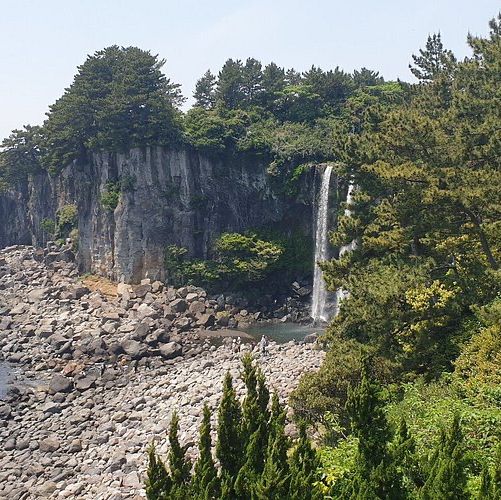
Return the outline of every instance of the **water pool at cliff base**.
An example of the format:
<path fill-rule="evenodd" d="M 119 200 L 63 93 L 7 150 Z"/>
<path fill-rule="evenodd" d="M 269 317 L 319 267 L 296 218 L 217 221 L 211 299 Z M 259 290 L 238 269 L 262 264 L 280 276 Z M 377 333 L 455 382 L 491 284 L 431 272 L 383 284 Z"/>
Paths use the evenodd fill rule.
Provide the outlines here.
<path fill-rule="evenodd" d="M 287 322 L 285 323 L 258 323 L 250 326 L 243 331 L 251 335 L 254 339 L 259 340 L 263 334 L 270 339 L 278 343 L 285 343 L 292 340 L 301 341 L 308 335 L 313 333 L 322 334 L 325 330 L 321 327 L 314 327 L 310 325 L 303 325 L 296 323 Z"/>

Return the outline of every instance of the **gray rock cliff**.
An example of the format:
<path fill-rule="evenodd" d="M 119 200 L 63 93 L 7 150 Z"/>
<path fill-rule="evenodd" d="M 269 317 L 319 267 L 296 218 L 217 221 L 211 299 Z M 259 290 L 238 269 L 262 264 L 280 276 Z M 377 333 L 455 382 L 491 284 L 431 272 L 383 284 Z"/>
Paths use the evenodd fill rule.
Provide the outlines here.
<path fill-rule="evenodd" d="M 302 194 L 294 198 L 287 197 L 266 172 L 266 163 L 249 155 L 215 160 L 189 148 L 172 149 L 160 147 L 134 149 L 125 154 L 95 153 L 88 162 L 74 162 L 53 178 L 45 173 L 34 175 L 14 191 L 0 196 L 0 247 L 15 244 L 43 245 L 48 237 L 41 228 L 43 218 L 55 219 L 57 210 L 69 204 L 75 204 L 78 209 L 78 260 L 81 271 L 101 274 L 119 281 L 136 282 L 145 277 L 156 279 L 164 279 L 164 253 L 167 245 L 174 244 L 186 247 L 192 257 L 205 258 L 209 255 L 212 241 L 222 232 L 237 231 L 260 227 L 279 227 L 311 234 L 313 176 L 305 176 L 300 190 Z M 126 183 L 126 189 L 122 189 L 118 204 L 113 211 L 104 207 L 101 198 L 109 183 L 121 181 Z"/>

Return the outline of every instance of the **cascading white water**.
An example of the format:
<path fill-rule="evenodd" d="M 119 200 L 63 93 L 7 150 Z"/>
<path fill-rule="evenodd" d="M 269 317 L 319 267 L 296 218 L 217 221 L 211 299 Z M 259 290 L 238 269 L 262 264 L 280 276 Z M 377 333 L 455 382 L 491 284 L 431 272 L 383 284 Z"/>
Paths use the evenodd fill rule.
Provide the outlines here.
<path fill-rule="evenodd" d="M 316 212 L 315 256 L 314 267 L 314 276 L 312 298 L 311 316 L 315 322 L 322 321 L 329 321 L 326 312 L 327 291 L 323 277 L 323 273 L 317 262 L 327 261 L 328 255 L 328 209 L 330 180 L 332 172 L 332 166 L 327 166 L 322 174 L 320 190 L 318 196 L 318 204 Z"/>
<path fill-rule="evenodd" d="M 344 215 L 348 217 L 352 216 L 352 210 L 349 208 L 352 202 L 354 189 L 354 185 L 350 182 L 348 189 L 346 201 L 346 207 L 344 211 Z M 340 288 L 336 290 L 335 300 L 334 315 L 335 317 L 339 312 L 340 304 L 343 299 L 348 295 L 347 291 Z M 343 255 L 356 249 L 357 243 L 355 239 L 348 244 L 340 247 L 339 253 L 339 257 L 342 257 Z"/>

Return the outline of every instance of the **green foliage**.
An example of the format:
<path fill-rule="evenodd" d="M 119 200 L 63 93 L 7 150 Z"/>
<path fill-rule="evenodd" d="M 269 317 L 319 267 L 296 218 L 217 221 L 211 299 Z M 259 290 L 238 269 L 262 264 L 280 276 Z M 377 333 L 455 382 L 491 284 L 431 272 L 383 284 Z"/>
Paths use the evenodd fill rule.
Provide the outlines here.
<path fill-rule="evenodd" d="M 476 310 L 476 316 L 481 326 L 473 335 L 470 341 L 464 346 L 460 355 L 455 362 L 455 373 L 469 386 L 475 386 L 479 384 L 497 387 L 501 386 L 501 299 L 497 298 L 491 303 Z"/>
<path fill-rule="evenodd" d="M 313 423 L 319 422 L 332 430 L 332 419 L 336 420 L 337 426 L 334 437 L 345 434 L 348 430 L 349 418 L 345 409 L 349 388 L 357 385 L 361 379 L 361 356 L 372 351 L 367 346 L 353 340 L 345 340 L 339 339 L 333 342 L 319 371 L 306 374 L 301 379 L 298 387 L 292 392 L 289 402 L 294 411 L 295 417 Z M 373 376 L 382 382 L 389 382 L 393 378 L 394 366 L 384 358 L 375 356 L 372 360 L 370 369 Z"/>
<path fill-rule="evenodd" d="M 203 410 L 203 420 L 200 428 L 199 449 L 199 457 L 195 465 L 193 474 L 191 491 L 194 499 L 201 500 L 208 500 L 212 498 L 217 498 L 219 490 L 219 481 L 216 468 L 212 457 L 211 444 L 212 446 L 210 432 L 211 428 L 210 423 L 210 410 L 206 404 Z"/>
<path fill-rule="evenodd" d="M 21 130 L 13 130 L 9 137 L 3 140 L 0 146 L 0 192 L 16 186 L 17 183 L 27 178 L 28 175 L 38 173 L 41 169 L 41 160 L 44 152 L 42 144 L 43 141 L 41 128 L 37 126 L 26 126 Z"/>
<path fill-rule="evenodd" d="M 189 482 L 191 465 L 185 458 L 185 449 L 181 447 L 178 437 L 179 425 L 179 419 L 177 413 L 174 413 L 171 420 L 169 431 L 169 441 L 170 445 L 169 460 L 169 467 L 172 480 L 173 486 L 181 487 Z"/>
<path fill-rule="evenodd" d="M 474 331 L 465 330 L 465 326 L 472 318 L 472 311 L 493 301 L 500 291 L 499 266 L 501 238 L 500 162 L 499 119 L 497 90 L 501 81 L 498 69 L 501 58 L 499 21 L 492 21 L 489 38 L 468 37 L 475 56 L 459 63 L 443 47 L 439 35 L 431 36 L 425 49 L 415 60 L 415 72 L 424 83 L 409 89 L 401 85 L 378 84 L 379 91 L 374 94 L 372 86 L 361 88 L 349 97 L 343 111 L 356 133 L 335 149 L 340 152 L 340 160 L 348 165 L 345 172 L 357 187 L 349 217 L 341 216 L 331 243 L 338 246 L 357 239 L 357 250 L 324 265 L 325 279 L 331 290 L 341 287 L 350 293 L 342 303 L 340 313 L 331 326 L 329 333 L 334 342 L 340 337 L 351 338 L 373 345 L 380 354 L 397 360 L 408 375 L 426 373 L 428 377 L 438 377 L 443 370 L 451 370 L 463 344 Z M 483 331 L 486 341 L 496 334 Z"/>
<path fill-rule="evenodd" d="M 210 416 L 209 408 L 205 404 L 199 440 L 199 457 L 190 477 L 190 465 L 184 457 L 184 450 L 178 442 L 178 420 L 175 413 L 172 419 L 169 434 L 170 450 L 168 472 L 152 446 L 148 450 L 149 460 L 146 484 L 146 492 L 149 500 L 184 499 L 210 500 L 215 499 L 248 500 L 321 499 L 320 489 L 317 483 L 319 462 L 318 457 L 307 436 L 305 426 L 301 427 L 299 440 L 295 444 L 285 436 L 286 413 L 275 392 L 269 409 L 269 394 L 263 374 L 253 361 L 251 355 L 243 357 L 241 375 L 246 386 L 246 395 L 242 407 L 236 396 L 230 373 L 226 374 L 223 384 L 223 393 L 218 412 L 216 453 L 221 469 L 216 469 L 211 453 Z"/>
<path fill-rule="evenodd" d="M 232 379 L 229 371 L 224 378 L 223 393 L 218 413 L 218 421 L 217 432 L 218 436 L 216 446 L 216 455 L 219 461 L 222 472 L 230 477 L 235 478 L 243 462 L 243 450 L 241 423 L 241 408 L 236 396 L 232 383 Z"/>
<path fill-rule="evenodd" d="M 148 449 L 148 463 L 146 485 L 146 495 L 149 500 L 166 500 L 170 497 L 168 495 L 172 486 L 172 481 L 166 468 L 161 459 L 157 456 L 154 444 L 151 444 Z"/>
<path fill-rule="evenodd" d="M 50 234 L 51 235 L 55 235 L 56 233 L 56 223 L 53 219 L 47 218 L 43 218 L 40 225 L 43 231 Z"/>
<path fill-rule="evenodd" d="M 470 498 L 467 492 L 466 487 L 467 480 L 465 472 L 465 463 L 463 437 L 460 426 L 459 416 L 455 415 L 450 429 L 447 433 L 443 428 L 439 440 L 439 444 L 432 457 L 429 464 L 430 470 L 426 481 L 421 492 L 421 497 L 424 500 L 458 500 Z"/>
<path fill-rule="evenodd" d="M 113 212 L 118 205 L 120 197 L 120 187 L 118 183 L 114 182 L 107 182 L 104 190 L 101 194 L 101 204 L 105 209 Z"/>
<path fill-rule="evenodd" d="M 77 227 L 78 219 L 78 207 L 74 204 L 67 204 L 58 209 L 56 213 L 56 221 L 53 235 L 58 238 L 64 243 L 64 239 L 68 237 Z M 46 223 L 47 227 L 51 225 L 49 219 Z"/>
<path fill-rule="evenodd" d="M 178 85 L 172 84 L 161 72 L 164 61 L 146 51 L 133 47 L 111 46 L 95 53 L 80 66 L 72 84 L 50 109 L 43 128 L 47 147 L 44 164 L 53 171 L 57 171 L 87 152 L 96 150 L 123 151 L 131 147 L 158 144 L 172 144 L 179 136 L 178 112 L 175 107 L 182 102 Z"/>
<path fill-rule="evenodd" d="M 294 448 L 290 460 L 290 469 L 291 479 L 288 497 L 292 500 L 312 500 L 321 498 L 321 494 L 317 484 L 317 471 L 320 463 L 316 452 L 312 447 L 306 433 L 306 425 L 302 423 L 299 429 L 299 439 L 297 444 Z"/>
<path fill-rule="evenodd" d="M 166 255 L 166 265 L 168 273 L 178 281 L 183 279 L 187 282 L 206 286 L 210 288 L 238 289 L 263 280 L 273 271 L 284 251 L 283 247 L 276 243 L 259 238 L 256 233 L 223 233 L 214 243 L 214 255 L 213 260 L 202 261 L 198 260 L 185 261 L 184 256 L 186 252 L 181 248 L 173 246 L 168 247 Z"/>

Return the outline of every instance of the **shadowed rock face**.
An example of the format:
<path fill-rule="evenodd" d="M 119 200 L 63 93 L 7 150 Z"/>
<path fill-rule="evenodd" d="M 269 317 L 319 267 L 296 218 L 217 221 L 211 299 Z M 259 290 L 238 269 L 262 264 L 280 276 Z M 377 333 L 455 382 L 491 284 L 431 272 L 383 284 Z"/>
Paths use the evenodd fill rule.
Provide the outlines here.
<path fill-rule="evenodd" d="M 192 257 L 207 258 L 213 240 L 221 233 L 227 231 L 243 231 L 250 228 L 277 226 L 290 230 L 299 229 L 311 234 L 311 178 L 306 178 L 302 186 L 303 195 L 293 200 L 278 192 L 266 172 L 266 164 L 249 155 L 216 160 L 208 158 L 189 148 L 175 150 L 158 147 L 131 150 L 128 154 L 98 153 L 88 162 L 70 164 L 54 179 L 43 173 L 33 176 L 15 191 L 0 197 L 0 247 L 18 243 L 41 245 L 47 237 L 41 230 L 41 221 L 45 218 L 54 219 L 57 210 L 67 204 L 76 204 L 78 208 L 79 249 L 78 258 L 81 271 L 96 273 L 127 282 L 136 282 L 143 278 L 163 279 L 164 255 L 166 245 L 174 244 L 186 247 Z M 107 183 L 120 181 L 126 185 L 114 212 L 102 206 L 101 197 L 107 188 Z"/>

